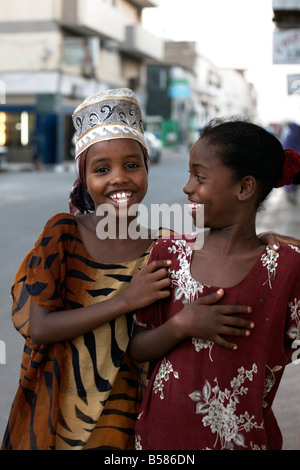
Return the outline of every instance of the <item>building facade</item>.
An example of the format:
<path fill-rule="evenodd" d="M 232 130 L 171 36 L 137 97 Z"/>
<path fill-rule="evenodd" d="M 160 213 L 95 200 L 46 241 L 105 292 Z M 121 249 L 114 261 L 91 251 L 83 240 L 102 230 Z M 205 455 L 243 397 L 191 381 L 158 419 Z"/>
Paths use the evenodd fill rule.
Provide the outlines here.
<path fill-rule="evenodd" d="M 274 13 L 274 17 L 273 20 L 277 26 L 277 27 L 281 29 L 285 29 L 298 28 L 300 24 L 300 0 L 273 0 L 272 4 Z"/>
<path fill-rule="evenodd" d="M 36 158 L 45 164 L 57 164 L 71 158 L 73 130 L 71 115 L 77 105 L 88 95 L 107 88 L 128 87 L 134 89 L 143 106 L 145 96 L 147 74 L 145 61 L 149 59 L 161 61 L 163 54 L 163 42 L 144 29 L 142 25 L 142 8 L 157 6 L 157 1 L 147 0 L 48 0 L 44 2 L 37 0 L 23 0 L 21 9 L 19 0 L 1 0 L 0 35 L 1 62 L 0 67 L 0 144 L 8 149 L 8 161 L 29 162 Z"/>
<path fill-rule="evenodd" d="M 273 40 L 273 63 L 282 65 L 293 64 L 300 64 L 300 0 L 273 0 L 273 7 L 274 15 L 273 20 L 276 27 Z"/>
<path fill-rule="evenodd" d="M 192 144 L 199 135 L 200 129 L 210 120 L 217 117 L 241 115 L 255 121 L 256 115 L 257 101 L 256 92 L 252 84 L 247 81 L 244 71 L 232 69 L 220 69 L 211 61 L 200 53 L 196 42 L 179 42 L 167 41 L 165 45 L 164 61 L 160 63 L 148 63 L 148 70 L 147 93 L 148 97 L 147 106 L 147 121 L 150 122 L 150 117 L 153 116 L 153 130 L 157 129 L 160 116 L 163 118 L 161 131 L 163 143 L 167 145 L 174 141 Z"/>
<path fill-rule="evenodd" d="M 0 31 L 0 149 L 6 147 L 8 162 L 39 162 L 43 164 L 59 164 L 73 158 L 74 146 L 74 131 L 71 116 L 76 106 L 88 95 L 107 88 L 128 87 L 135 91 L 142 106 L 147 129 L 153 131 L 161 137 L 165 146 L 180 142 L 192 144 L 199 135 L 199 131 L 208 120 L 223 115 L 242 114 L 254 118 L 256 105 L 255 92 L 242 71 L 219 69 L 199 52 L 197 43 L 188 41 L 178 42 L 169 41 L 165 42 L 145 29 L 142 22 L 142 9 L 157 7 L 159 0 L 46 0 L 23 0 L 21 9 L 19 0 L 1 0 Z"/>

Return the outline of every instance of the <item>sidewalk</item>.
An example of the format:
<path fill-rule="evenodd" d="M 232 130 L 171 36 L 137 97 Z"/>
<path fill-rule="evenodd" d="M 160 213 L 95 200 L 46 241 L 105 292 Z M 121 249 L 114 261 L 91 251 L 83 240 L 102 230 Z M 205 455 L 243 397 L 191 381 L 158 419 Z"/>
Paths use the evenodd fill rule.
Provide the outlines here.
<path fill-rule="evenodd" d="M 2 171 L 3 172 L 18 172 L 41 171 L 52 171 L 57 173 L 66 172 L 76 172 L 76 167 L 74 161 L 68 161 L 60 164 L 56 164 L 42 165 L 40 170 L 37 170 L 34 165 L 35 164 L 29 163 L 6 163 L 0 166 L 0 175 Z"/>

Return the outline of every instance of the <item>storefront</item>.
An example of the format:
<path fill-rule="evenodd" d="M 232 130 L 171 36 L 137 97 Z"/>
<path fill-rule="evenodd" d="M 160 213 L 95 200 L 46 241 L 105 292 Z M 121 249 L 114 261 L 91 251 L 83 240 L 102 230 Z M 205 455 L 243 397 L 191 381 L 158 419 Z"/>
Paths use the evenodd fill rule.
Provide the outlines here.
<path fill-rule="evenodd" d="M 31 142 L 35 127 L 35 115 L 34 108 L 30 106 L 23 107 L 13 106 L 5 106 L 0 107 L 0 147 L 6 147 L 6 157 L 9 162 L 19 162 L 23 163 L 32 161 Z"/>
<path fill-rule="evenodd" d="M 53 106 L 54 98 L 44 96 L 38 97 L 36 106 L 28 105 L 17 106 L 9 105 L 0 105 L 0 147 L 5 149 L 6 158 L 8 163 L 33 163 L 37 165 L 58 164 L 73 158 L 72 153 L 72 141 L 74 130 L 71 117 L 73 110 L 65 108 L 57 109 Z"/>

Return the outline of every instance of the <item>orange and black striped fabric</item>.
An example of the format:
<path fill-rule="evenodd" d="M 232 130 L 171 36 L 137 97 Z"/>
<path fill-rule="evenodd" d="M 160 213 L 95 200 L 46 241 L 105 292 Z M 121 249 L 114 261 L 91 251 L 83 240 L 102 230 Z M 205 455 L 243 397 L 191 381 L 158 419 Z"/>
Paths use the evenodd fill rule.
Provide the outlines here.
<path fill-rule="evenodd" d="M 118 264 L 101 264 L 92 259 L 82 241 L 75 216 L 68 214 L 57 214 L 47 223 L 35 246 L 21 264 L 12 288 L 13 304 L 12 314 L 14 326 L 25 338 L 19 385 L 13 404 L 1 449 L 47 450 L 54 449 L 70 450 L 89 449 L 134 449 L 134 427 L 141 396 L 139 384 L 142 373 L 126 353 L 132 325 L 131 315 L 123 315 L 76 339 L 48 345 L 34 345 L 30 338 L 29 309 L 31 296 L 40 307 L 53 311 L 79 308 L 111 298 L 124 290 L 135 273 L 144 266 L 150 250 L 137 260 Z"/>

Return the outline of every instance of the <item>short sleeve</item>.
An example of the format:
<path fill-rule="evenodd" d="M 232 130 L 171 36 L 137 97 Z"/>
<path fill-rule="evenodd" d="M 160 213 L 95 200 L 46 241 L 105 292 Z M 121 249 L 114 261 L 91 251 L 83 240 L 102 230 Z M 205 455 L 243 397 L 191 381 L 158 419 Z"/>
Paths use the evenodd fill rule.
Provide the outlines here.
<path fill-rule="evenodd" d="M 31 297 L 41 307 L 52 311 L 64 309 L 65 262 L 64 262 L 66 247 L 69 238 L 74 236 L 74 229 L 77 225 L 76 220 L 68 214 L 58 214 L 49 220 L 45 226 L 33 249 L 28 254 L 23 261 L 16 275 L 14 283 L 11 290 L 13 299 L 12 314 L 13 323 L 16 329 L 26 338 L 29 334 L 29 321 L 30 301 Z"/>
<path fill-rule="evenodd" d="M 161 303 L 158 301 L 151 305 L 140 310 L 135 313 L 134 318 L 134 324 L 142 327 L 146 329 L 152 329 L 156 328 L 162 324 L 161 311 Z M 164 253 L 163 246 L 162 244 L 164 243 L 163 239 L 159 239 L 154 245 L 150 253 L 147 264 L 148 265 L 153 261 L 159 259 L 166 259 L 166 255 Z"/>
<path fill-rule="evenodd" d="M 296 343 L 293 342 L 297 340 L 299 343 L 300 337 L 300 250 L 298 247 L 290 246 L 293 256 L 293 260 L 291 263 L 295 267 L 291 290 L 289 298 L 288 306 L 288 310 L 286 330 L 286 337 L 287 345 L 293 348 Z M 298 344 L 296 347 L 298 348 Z"/>

